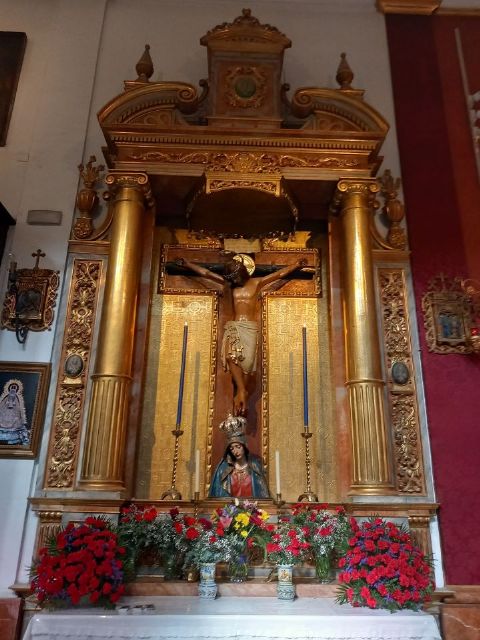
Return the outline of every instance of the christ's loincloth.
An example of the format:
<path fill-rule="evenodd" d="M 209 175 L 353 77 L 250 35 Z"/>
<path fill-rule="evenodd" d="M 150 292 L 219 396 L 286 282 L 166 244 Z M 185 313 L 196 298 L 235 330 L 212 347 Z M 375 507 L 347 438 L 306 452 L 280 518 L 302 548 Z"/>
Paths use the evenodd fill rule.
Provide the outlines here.
<path fill-rule="evenodd" d="M 229 321 L 225 324 L 222 344 L 221 355 L 223 367 L 227 369 L 227 359 L 229 359 L 240 367 L 247 374 L 254 372 L 256 368 L 257 357 L 258 325 L 256 321 Z"/>

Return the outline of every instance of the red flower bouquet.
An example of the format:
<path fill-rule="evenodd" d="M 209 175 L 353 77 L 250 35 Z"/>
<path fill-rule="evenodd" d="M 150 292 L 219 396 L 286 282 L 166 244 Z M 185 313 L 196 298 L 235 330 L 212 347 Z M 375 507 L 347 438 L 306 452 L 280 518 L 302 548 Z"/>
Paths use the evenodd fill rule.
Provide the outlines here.
<path fill-rule="evenodd" d="M 108 522 L 99 518 L 87 517 L 84 523 L 76 526 L 71 523 L 53 539 L 49 547 L 41 549 L 39 561 L 32 571 L 33 576 L 31 586 L 41 606 L 54 607 L 75 605 L 85 603 L 112 608 L 124 592 L 124 577 L 122 557 L 126 550 L 118 545 L 117 535 L 110 530 Z"/>
<path fill-rule="evenodd" d="M 127 564 L 130 574 L 135 574 L 136 568 L 146 557 L 162 564 L 164 568 L 166 578 L 177 578 L 181 575 L 184 556 L 195 540 L 199 537 L 201 528 L 196 519 L 186 514 L 182 514 L 177 507 L 172 508 L 169 513 L 160 513 L 153 507 L 132 504 L 122 511 L 118 529 L 120 541 L 127 551 Z"/>
<path fill-rule="evenodd" d="M 434 587 L 431 576 L 431 562 L 418 547 L 413 544 L 411 537 L 406 530 L 379 518 L 373 519 L 359 524 L 352 518 L 351 522 L 353 536 L 349 541 L 349 549 L 345 556 L 340 559 L 339 566 L 342 570 L 339 576 L 340 585 L 337 600 L 340 604 L 349 603 L 355 606 L 366 606 L 372 608 L 384 608 L 393 612 L 400 609 L 409 609 L 418 610 L 422 604 L 430 599 Z"/>
<path fill-rule="evenodd" d="M 268 560 L 277 565 L 284 564 L 289 564 L 293 565 L 300 564 L 305 558 L 310 545 L 306 540 L 308 533 L 308 528 L 286 521 L 278 523 L 275 529 L 272 524 L 266 526 L 271 528 L 271 539 L 266 545 L 266 552 Z"/>

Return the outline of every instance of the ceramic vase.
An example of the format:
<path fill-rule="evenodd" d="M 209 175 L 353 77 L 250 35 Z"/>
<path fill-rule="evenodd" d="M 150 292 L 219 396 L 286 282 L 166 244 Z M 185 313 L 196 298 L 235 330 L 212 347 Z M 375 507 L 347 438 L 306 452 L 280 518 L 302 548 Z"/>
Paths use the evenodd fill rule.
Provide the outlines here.
<path fill-rule="evenodd" d="M 277 597 L 282 600 L 293 600 L 295 597 L 295 587 L 293 583 L 293 565 L 289 564 L 278 564 L 278 574 Z"/>
<path fill-rule="evenodd" d="M 217 585 L 215 581 L 216 565 L 215 561 L 208 563 L 204 563 L 200 564 L 199 597 L 207 599 L 215 599 L 217 592 Z"/>

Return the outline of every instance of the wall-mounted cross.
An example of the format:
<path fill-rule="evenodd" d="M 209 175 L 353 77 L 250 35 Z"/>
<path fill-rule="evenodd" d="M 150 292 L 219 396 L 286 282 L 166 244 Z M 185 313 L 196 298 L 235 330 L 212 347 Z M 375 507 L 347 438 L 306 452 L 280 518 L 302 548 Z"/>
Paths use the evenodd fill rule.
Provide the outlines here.
<path fill-rule="evenodd" d="M 39 262 L 40 258 L 42 258 L 46 256 L 46 254 L 39 249 L 38 248 L 36 252 L 31 254 L 33 256 L 32 257 L 36 258 L 34 269 L 38 269 L 39 267 Z"/>

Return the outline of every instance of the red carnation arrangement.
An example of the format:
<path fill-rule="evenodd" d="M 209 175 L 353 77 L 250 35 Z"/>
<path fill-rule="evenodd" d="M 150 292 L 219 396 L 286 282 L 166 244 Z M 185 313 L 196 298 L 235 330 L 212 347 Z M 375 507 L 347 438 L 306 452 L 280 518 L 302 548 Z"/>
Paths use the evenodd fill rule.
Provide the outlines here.
<path fill-rule="evenodd" d="M 432 563 L 418 547 L 413 544 L 411 536 L 404 528 L 378 518 L 371 519 L 359 524 L 353 517 L 350 522 L 353 532 L 346 555 L 339 560 L 339 566 L 342 570 L 339 576 L 340 585 L 337 600 L 340 604 L 349 603 L 355 607 L 362 606 L 387 609 L 392 612 L 402 609 L 419 610 L 424 602 L 430 601 L 434 586 L 431 576 Z"/>
<path fill-rule="evenodd" d="M 77 525 L 71 523 L 54 538 L 48 546 L 40 550 L 40 559 L 32 571 L 33 576 L 31 586 L 41 606 L 52 607 L 64 607 L 81 603 L 113 608 L 124 592 L 124 577 L 122 557 L 126 550 L 118 544 L 117 536 L 109 527 L 109 522 L 99 518 L 87 517 L 84 523 Z"/>
<path fill-rule="evenodd" d="M 277 526 L 267 525 L 267 530 L 271 531 L 271 537 L 270 541 L 266 543 L 266 553 L 268 560 L 276 564 L 290 564 L 294 565 L 299 564 L 305 559 L 307 551 L 311 546 L 306 539 L 308 532 L 308 527 L 299 525 L 288 521 L 281 521 Z"/>

